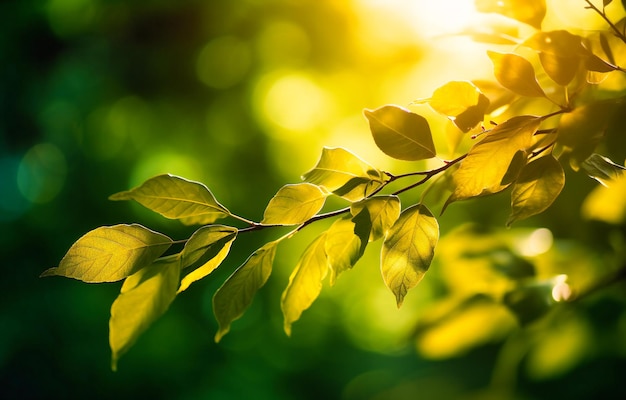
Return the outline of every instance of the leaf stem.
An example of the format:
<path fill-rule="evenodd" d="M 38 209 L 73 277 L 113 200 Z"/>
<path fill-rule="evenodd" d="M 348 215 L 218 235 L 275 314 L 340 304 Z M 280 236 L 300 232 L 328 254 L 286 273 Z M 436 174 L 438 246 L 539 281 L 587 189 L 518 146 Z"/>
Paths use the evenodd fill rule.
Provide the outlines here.
<path fill-rule="evenodd" d="M 588 5 L 585 9 L 592 9 L 604 19 L 617 37 L 623 42 L 626 43 L 626 35 L 619 30 L 616 25 L 612 23 L 604 11 L 599 9 L 589 0 L 585 0 L 585 1 Z"/>

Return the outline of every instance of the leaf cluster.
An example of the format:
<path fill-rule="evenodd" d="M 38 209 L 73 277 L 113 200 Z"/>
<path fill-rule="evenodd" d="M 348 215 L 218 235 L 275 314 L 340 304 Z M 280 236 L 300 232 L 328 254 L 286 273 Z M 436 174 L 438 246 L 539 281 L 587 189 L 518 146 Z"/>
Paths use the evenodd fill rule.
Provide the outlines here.
<path fill-rule="evenodd" d="M 302 182 L 282 186 L 268 202 L 261 221 L 252 221 L 227 210 L 204 184 L 171 175 L 155 176 L 135 188 L 112 195 L 110 200 L 132 200 L 169 219 L 200 226 L 188 239 L 176 241 L 138 224 L 99 227 L 79 238 L 70 248 L 57 267 L 46 270 L 41 276 L 63 276 L 91 283 L 123 281 L 120 294 L 111 308 L 110 335 L 113 368 L 146 328 L 166 311 L 177 296 L 218 268 L 227 257 L 236 238 L 243 234 L 279 227 L 289 227 L 288 233 L 258 248 L 231 274 L 213 296 L 213 308 L 219 327 L 214 340 L 219 341 L 251 304 L 255 295 L 270 278 L 278 246 L 309 225 L 322 219 L 335 218 L 334 223 L 305 248 L 293 269 L 280 300 L 286 334 L 318 297 L 327 276 L 331 285 L 358 262 L 370 242 L 382 240 L 380 266 L 382 279 L 401 307 L 407 293 L 419 284 L 431 265 L 439 238 L 439 222 L 423 200 L 403 207 L 400 194 L 428 183 L 439 175 L 447 197 L 442 212 L 454 202 L 495 194 L 510 188 L 511 210 L 507 226 L 547 210 L 565 186 L 565 166 L 609 185 L 625 168 L 596 152 L 613 113 L 623 102 L 626 87 L 600 96 L 603 81 L 611 74 L 624 74 L 625 21 L 610 22 L 603 11 L 587 1 L 588 7 L 606 19 L 609 29 L 585 37 L 563 30 L 542 32 L 541 25 L 546 12 L 545 1 L 494 1 L 476 1 L 479 11 L 496 12 L 533 27 L 534 33 L 527 38 L 507 36 L 508 52 L 488 51 L 496 82 L 451 81 L 437 88 L 429 99 L 419 100 L 449 120 L 450 150 L 455 159 L 440 159 L 428 118 L 411 111 L 409 106 L 387 105 L 364 112 L 375 144 L 388 156 L 404 161 L 432 160 L 440 164 L 437 168 L 396 175 L 376 168 L 344 148 L 324 148 L 316 165 L 302 176 Z M 349 206 L 321 214 L 329 195 L 347 200 Z M 540 115 L 519 112 L 537 101 L 547 111 Z M 474 39 L 502 44 L 502 35 L 495 34 Z M 470 143 L 468 152 L 458 152 L 459 140 Z M 396 191 L 390 191 L 390 182 L 409 182 Z M 183 245 L 181 251 L 165 255 L 173 244 Z M 218 219 L 234 223 L 217 224 Z"/>

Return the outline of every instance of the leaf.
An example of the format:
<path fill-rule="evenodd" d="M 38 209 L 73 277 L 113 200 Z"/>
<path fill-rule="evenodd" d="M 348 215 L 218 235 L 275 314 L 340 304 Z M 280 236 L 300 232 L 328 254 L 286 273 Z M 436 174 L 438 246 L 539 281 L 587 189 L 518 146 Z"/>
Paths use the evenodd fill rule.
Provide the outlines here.
<path fill-rule="evenodd" d="M 425 205 L 417 204 L 406 209 L 401 213 L 399 218 L 391 228 L 383 244 L 381 255 L 381 271 L 385 283 L 395 295 L 398 307 L 401 306 L 408 291 L 419 283 L 429 268 L 439 236 L 439 224 Z"/>
<path fill-rule="evenodd" d="M 76 279 L 90 283 L 111 282 L 118 281 L 149 265 L 170 247 L 172 240 L 166 236 L 137 224 L 127 225 L 119 225 L 96 228 L 78 239 L 70 248 L 57 267 L 50 268 L 42 273 L 40 277 L 57 275 Z"/>
<path fill-rule="evenodd" d="M 291 327 L 293 323 L 299 319 L 303 311 L 310 307 L 321 291 L 322 285 L 322 281 L 328 273 L 328 262 L 325 251 L 326 234 L 324 232 L 307 247 L 289 278 L 289 282 L 281 298 L 281 307 L 284 318 L 284 329 L 287 335 L 291 335 Z"/>
<path fill-rule="evenodd" d="M 337 219 L 326 232 L 325 251 L 330 269 L 330 286 L 334 285 L 338 276 L 343 272 L 352 268 L 364 253 L 369 238 L 370 230 L 357 230 L 355 222 L 351 220 L 351 216 Z"/>
<path fill-rule="evenodd" d="M 399 217 L 400 213 L 400 201 L 398 197 L 393 195 L 387 196 L 375 196 L 352 204 L 350 209 L 351 213 L 354 217 L 366 212 L 367 217 L 370 221 L 371 225 L 371 229 L 369 241 L 374 241 L 385 236 L 387 232 Z"/>
<path fill-rule="evenodd" d="M 581 61 L 578 57 L 563 57 L 548 53 L 540 53 L 539 58 L 545 72 L 553 81 L 562 86 L 566 86 L 573 80 L 577 73 L 578 73 Z"/>
<path fill-rule="evenodd" d="M 566 147 L 564 157 L 569 158 L 569 163 L 573 170 L 578 170 L 582 162 L 586 159 L 593 153 L 595 148 L 602 139 L 605 131 L 620 101 L 621 100 L 609 100 L 599 101 L 575 108 L 572 112 L 565 114 L 561 117 L 558 129 L 558 137 L 557 142 Z"/>
<path fill-rule="evenodd" d="M 182 258 L 185 265 L 191 261 L 195 262 L 201 259 L 203 264 L 182 278 L 178 293 L 182 292 L 188 288 L 191 284 L 207 276 L 219 266 L 227 256 L 234 240 L 237 236 L 237 232 L 235 228 L 216 225 L 201 228 L 192 235 L 182 252 Z"/>
<path fill-rule="evenodd" d="M 485 135 L 484 139 L 472 147 L 467 156 L 460 164 L 459 169 L 454 172 L 453 177 L 455 188 L 446 205 L 454 201 L 466 199 L 485 194 L 495 193 L 502 190 L 512 181 L 511 176 L 515 176 L 525 162 L 520 162 L 519 151 L 527 154 L 532 142 L 533 135 L 537 130 L 541 122 L 540 117 L 526 115 L 514 117 L 497 126 L 491 131 Z M 512 171 L 511 165 L 515 166 L 516 171 Z"/>
<path fill-rule="evenodd" d="M 536 79 L 534 69 L 529 61 L 518 55 L 510 53 L 499 53 L 488 50 L 488 54 L 494 65 L 494 74 L 498 82 L 503 86 L 519 95 L 531 97 L 545 97 L 545 94 L 539 85 Z"/>
<path fill-rule="evenodd" d="M 556 30 L 554 31 L 541 31 L 536 33 L 524 42 L 523 45 L 531 48 L 539 52 L 558 56 L 566 58 L 575 57 L 583 58 L 587 57 L 589 53 L 583 44 L 583 37 L 575 35 L 565 30 Z"/>
<path fill-rule="evenodd" d="M 376 144 L 383 152 L 391 157 L 402 160 L 410 161 L 414 161 L 426 159 L 434 157 L 436 153 L 429 125 L 425 118 L 406 109 L 392 105 L 387 105 L 374 110 L 364 110 L 364 113 L 369 122 L 371 132 Z"/>
<path fill-rule="evenodd" d="M 610 182 L 622 177 L 624 174 L 625 167 L 615 163 L 608 158 L 594 153 L 584 161 L 581 165 L 586 174 L 597 181 L 604 186 L 608 187 Z"/>
<path fill-rule="evenodd" d="M 565 177 L 563 169 L 558 161 L 552 155 L 548 155 L 535 160 L 525 166 L 521 171 L 513 187 L 511 198 L 511 202 L 512 212 L 507 222 L 507 227 L 517 221 L 540 213 L 544 211 L 551 205 L 561 192 L 565 182 Z"/>
<path fill-rule="evenodd" d="M 134 189 L 117 193 L 108 198 L 112 200 L 134 200 L 151 210 L 171 219 L 178 219 L 187 224 L 210 224 L 216 220 L 230 215 L 229 211 L 223 206 L 217 202 L 214 196 L 204 184 L 192 181 L 176 176 L 167 174 L 153 177 Z"/>
<path fill-rule="evenodd" d="M 119 358 L 129 350 L 141 334 L 156 320 L 165 313 L 176 296 L 176 291 L 180 277 L 180 259 L 174 255 L 156 260 L 151 266 L 142 269 L 128 277 L 122 286 L 120 294 L 114 302 L 111 309 L 109 340 L 112 353 L 112 369 L 116 371 Z"/>
<path fill-rule="evenodd" d="M 238 232 L 237 228 L 221 225 L 210 225 L 197 229 L 187 241 L 181 253 L 181 257 L 182 261 L 181 266 L 182 270 L 194 264 L 200 260 L 206 255 L 210 257 L 214 256 L 228 241 L 234 240 Z"/>
<path fill-rule="evenodd" d="M 317 164 L 314 168 L 303 175 L 303 179 L 307 182 L 320 186 L 327 190 L 345 198 L 350 201 L 356 201 L 368 196 L 381 187 L 384 184 L 383 173 L 365 162 L 355 155 L 342 148 L 324 148 L 321 156 Z"/>
<path fill-rule="evenodd" d="M 274 259 L 276 252 L 278 241 L 273 241 L 256 250 L 243 264 L 234 271 L 216 292 L 213 298 L 213 309 L 219 328 L 214 341 L 219 342 L 223 336 L 227 334 L 233 321 L 241 317 L 252 302 L 256 293 L 267 281 L 271 273 Z"/>
<path fill-rule="evenodd" d="M 599 185 L 591 191 L 584 201 L 581 208 L 583 217 L 587 219 L 602 221 L 610 224 L 621 225 L 626 221 L 626 196 L 623 195 L 626 193 L 626 174 L 622 174 L 619 178 L 612 180 L 608 187 Z"/>
<path fill-rule="evenodd" d="M 546 5 L 545 0 L 476 0 L 475 4 L 477 11 L 487 13 L 497 13 L 530 25 L 537 29 L 541 29 L 541 25 L 546 13 Z"/>
<path fill-rule="evenodd" d="M 461 131 L 467 132 L 483 121 L 485 112 L 489 104 L 489 100 L 473 83 L 466 81 L 451 81 L 435 90 L 429 104 L 434 110 L 450 118 Z"/>
<path fill-rule="evenodd" d="M 326 197 L 326 195 L 319 187 L 309 183 L 301 183 L 297 184 L 290 184 L 283 186 L 271 200 L 265 210 L 263 219 L 260 223 L 270 225 L 294 225 L 304 223 L 316 214 L 323 207 Z"/>

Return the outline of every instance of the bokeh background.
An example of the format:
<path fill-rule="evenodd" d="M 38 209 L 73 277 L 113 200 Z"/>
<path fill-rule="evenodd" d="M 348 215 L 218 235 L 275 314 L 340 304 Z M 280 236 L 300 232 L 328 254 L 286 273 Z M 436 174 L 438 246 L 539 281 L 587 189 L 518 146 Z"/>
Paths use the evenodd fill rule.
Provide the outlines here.
<path fill-rule="evenodd" d="M 597 184 L 580 174 L 570 174 L 565 192 L 550 211 L 511 230 L 502 230 L 509 209 L 507 196 L 452 206 L 439 221 L 448 237 L 429 274 L 398 311 L 378 272 L 378 246 L 373 244 L 354 270 L 345 274 L 296 322 L 291 339 L 283 335 L 279 297 L 303 247 L 323 228 L 323 222 L 280 247 L 273 276 L 248 311 L 219 344 L 212 342 L 216 329 L 210 298 L 228 274 L 273 234 L 264 232 L 238 239 L 227 261 L 211 276 L 187 290 L 122 359 L 117 373 L 110 372 L 108 338 L 109 309 L 121 284 L 91 285 L 63 278 L 37 278 L 42 271 L 57 264 L 71 244 L 84 233 L 98 226 L 137 222 L 177 239 L 187 238 L 193 229 L 161 218 L 135 205 L 107 201 L 110 194 L 133 187 L 154 175 L 167 172 L 206 183 L 221 203 L 237 214 L 259 221 L 266 203 L 284 183 L 294 183 L 315 164 L 323 146 L 347 148 L 377 167 L 399 173 L 429 167 L 426 163 L 398 163 L 384 156 L 374 145 L 361 110 L 390 103 L 407 106 L 449 80 L 488 78 L 491 72 L 484 46 L 455 35 L 462 26 L 494 17 L 475 13 L 472 1 L 291 0 L 183 1 L 152 0 L 141 2 L 85 0 L 7 1 L 0 3 L 0 242 L 4 273 L 0 300 L 0 398 L 82 398 L 283 399 L 624 398 L 626 369 L 626 299 L 623 285 L 611 285 L 538 326 L 519 333 L 513 318 L 488 301 L 440 301 L 449 292 L 468 294 L 502 289 L 503 281 L 484 271 L 499 263 L 525 266 L 527 256 L 550 276 L 566 271 L 586 283 L 599 279 L 624 257 L 624 220 L 596 222 L 581 218 L 580 206 Z M 597 29 L 602 21 L 583 9 L 584 1 L 549 2 L 548 26 Z M 437 323 L 422 323 L 460 304 L 472 312 Z M 615 139 L 611 154 L 618 163 L 625 159 L 623 139 Z M 487 260 L 487 266 L 466 259 L 466 249 Z M 435 137 L 442 157 L 446 157 L 445 138 Z M 620 2 L 610 5 L 613 15 L 624 14 Z M 478 222 L 483 229 L 457 227 Z M 407 194 L 405 204 L 418 199 Z"/>

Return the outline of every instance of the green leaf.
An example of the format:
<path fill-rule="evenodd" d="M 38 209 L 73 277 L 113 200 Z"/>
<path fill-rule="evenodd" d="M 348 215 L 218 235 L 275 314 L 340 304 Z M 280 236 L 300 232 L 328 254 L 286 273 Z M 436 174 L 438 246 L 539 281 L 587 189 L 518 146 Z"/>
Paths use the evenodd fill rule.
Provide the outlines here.
<path fill-rule="evenodd" d="M 546 13 L 546 5 L 545 0 L 476 0 L 475 4 L 477 11 L 487 13 L 497 13 L 524 23 L 531 25 L 537 29 L 541 29 L 541 25 Z"/>
<path fill-rule="evenodd" d="M 540 117 L 526 115 L 514 117 L 497 126 L 491 131 L 478 143 L 471 148 L 467 156 L 461 163 L 459 168 L 453 173 L 454 190 L 446 205 L 454 201 L 466 199 L 481 195 L 495 193 L 504 189 L 512 180 L 511 176 L 516 176 L 519 170 L 525 163 L 525 157 L 520 157 L 520 152 L 527 155 L 532 142 L 532 138 L 541 123 Z M 512 171 L 512 165 L 514 166 L 516 171 Z"/>
<path fill-rule="evenodd" d="M 310 306 L 320 294 L 322 286 L 322 281 L 328 273 L 328 262 L 325 251 L 326 234 L 324 232 L 307 247 L 289 278 L 289 282 L 281 298 L 281 307 L 284 318 L 284 329 L 287 335 L 291 335 L 291 327 L 293 323 L 299 319 L 303 311 L 310 307 Z"/>
<path fill-rule="evenodd" d="M 429 268 L 439 236 L 439 227 L 437 221 L 427 207 L 421 204 L 417 204 L 406 209 L 401 213 L 399 218 L 391 228 L 383 244 L 381 255 L 381 271 L 385 283 L 395 295 L 398 307 L 401 306 L 408 291 L 419 283 Z"/>
<path fill-rule="evenodd" d="M 466 81 L 451 81 L 435 90 L 432 97 L 429 101 L 429 105 L 436 111 L 450 118 L 461 131 L 467 132 L 483 121 L 485 112 L 489 104 L 489 100 L 473 83 Z"/>
<path fill-rule="evenodd" d="M 388 231 L 398 218 L 400 214 L 401 207 L 399 197 L 392 195 L 386 196 L 376 196 L 351 204 L 351 214 L 355 217 L 362 214 L 366 215 L 371 224 L 371 229 L 369 241 L 374 241 L 386 235 Z"/>
<path fill-rule="evenodd" d="M 558 137 L 557 142 L 565 147 L 565 152 L 564 157 L 569 158 L 570 165 L 574 170 L 578 170 L 582 162 L 588 158 L 593 153 L 595 148 L 600 142 L 615 110 L 620 102 L 620 100 L 609 100 L 599 101 L 578 107 L 571 112 L 565 114 L 561 117 L 558 129 Z"/>
<path fill-rule="evenodd" d="M 192 235 L 182 252 L 182 259 L 185 266 L 200 260 L 204 263 L 201 266 L 192 271 L 182 278 L 180 287 L 178 293 L 182 292 L 188 288 L 191 284 L 207 276 L 219 266 L 227 256 L 234 241 L 237 235 L 237 230 L 231 227 L 216 225 L 201 228 Z"/>
<path fill-rule="evenodd" d="M 552 155 L 548 155 L 535 160 L 525 166 L 521 171 L 513 187 L 511 198 L 511 202 L 512 212 L 507 222 L 507 227 L 517 221 L 540 213 L 544 211 L 551 205 L 561 192 L 565 182 L 565 177 L 563 169 L 558 161 Z"/>
<path fill-rule="evenodd" d="M 539 85 L 536 79 L 534 69 L 531 63 L 522 57 L 518 55 L 510 53 L 499 53 L 488 50 L 488 54 L 494 65 L 494 74 L 498 82 L 503 86 L 519 95 L 531 97 L 545 97 L 545 94 Z"/>
<path fill-rule="evenodd" d="M 623 166 L 615 163 L 608 158 L 594 153 L 580 165 L 587 175 L 596 180 L 604 186 L 609 186 L 610 182 L 623 176 L 626 168 Z"/>
<path fill-rule="evenodd" d="M 314 168 L 303 175 L 303 179 L 307 182 L 317 185 L 350 201 L 356 201 L 368 196 L 381 187 L 384 182 L 383 173 L 365 162 L 355 155 L 348 151 L 342 148 L 324 148 L 321 156 L 317 164 Z"/>
<path fill-rule="evenodd" d="M 180 259 L 174 255 L 156 260 L 151 266 L 142 269 L 128 277 L 122 286 L 120 294 L 114 302 L 111 309 L 109 340 L 112 353 L 112 369 L 116 371 L 119 358 L 128 351 L 142 333 L 157 319 L 164 314 L 176 296 L 176 291 L 180 277 Z"/>
<path fill-rule="evenodd" d="M 187 241 L 181 253 L 181 260 L 182 258 L 181 268 L 186 268 L 194 264 L 200 260 L 207 257 L 212 257 L 228 242 L 234 240 L 238 232 L 237 228 L 221 225 L 210 225 L 202 227 L 195 231 Z"/>
<path fill-rule="evenodd" d="M 218 219 L 231 215 L 225 207 L 218 203 L 208 188 L 204 184 L 167 174 L 153 177 L 134 189 L 117 193 L 109 197 L 112 200 L 134 200 L 151 210 L 171 219 L 179 219 L 186 224 L 209 224 Z"/>
<path fill-rule="evenodd" d="M 57 267 L 50 268 L 42 273 L 41 277 L 58 275 L 76 279 L 90 283 L 111 282 L 118 281 L 149 265 L 170 247 L 172 240 L 166 236 L 137 224 L 127 225 L 126 224 L 97 228 L 89 232 L 77 240 L 70 248 Z"/>
<path fill-rule="evenodd" d="M 297 184 L 290 184 L 283 186 L 271 200 L 265 210 L 263 219 L 260 223 L 270 225 L 294 225 L 304 223 L 316 214 L 323 207 L 326 197 L 326 195 L 319 187 L 309 183 L 301 183 Z"/>
<path fill-rule="evenodd" d="M 232 322 L 241 317 L 252 302 L 256 293 L 267 281 L 271 273 L 274 259 L 276 252 L 278 241 L 273 241 L 256 250 L 241 266 L 236 269 L 216 292 L 213 298 L 213 309 L 219 328 L 214 341 L 219 342 L 224 335 L 228 333 Z"/>
<path fill-rule="evenodd" d="M 330 269 L 330 286 L 334 285 L 338 276 L 343 272 L 352 268 L 364 253 L 370 233 L 370 229 L 361 230 L 357 230 L 355 224 L 350 215 L 336 220 L 326 232 L 325 251 Z"/>
<path fill-rule="evenodd" d="M 410 161 L 414 161 L 426 159 L 434 157 L 436 153 L 429 124 L 425 118 L 406 109 L 392 105 L 387 105 L 374 110 L 364 110 L 364 113 L 369 122 L 371 132 L 377 146 L 386 154 L 397 159 Z"/>

